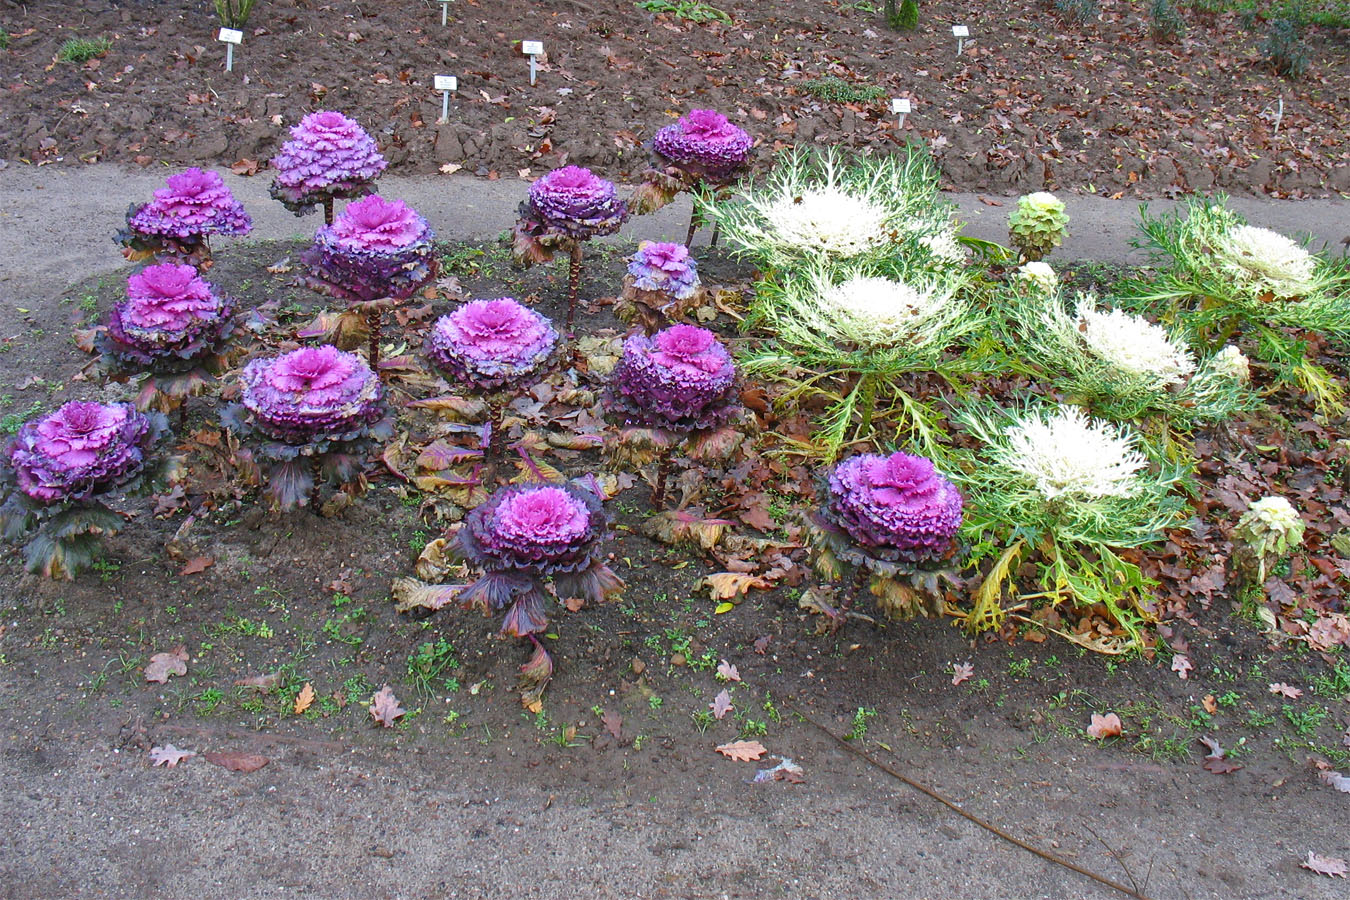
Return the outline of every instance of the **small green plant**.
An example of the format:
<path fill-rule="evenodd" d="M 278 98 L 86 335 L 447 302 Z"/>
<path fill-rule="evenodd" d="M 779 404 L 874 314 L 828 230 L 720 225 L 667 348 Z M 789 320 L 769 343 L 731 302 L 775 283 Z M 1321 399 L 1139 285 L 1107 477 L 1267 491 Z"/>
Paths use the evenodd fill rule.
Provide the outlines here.
<path fill-rule="evenodd" d="M 1165 43 L 1175 41 L 1185 33 L 1186 27 L 1185 22 L 1180 13 L 1170 0 L 1152 0 L 1149 11 L 1150 33 L 1155 40 Z"/>
<path fill-rule="evenodd" d="M 663 705 L 663 699 L 657 695 L 652 695 L 648 701 L 650 709 L 654 712 L 660 710 Z"/>
<path fill-rule="evenodd" d="M 1097 0 L 1055 0 L 1055 7 L 1065 21 L 1075 24 L 1082 25 L 1099 17 L 1101 10 Z"/>
<path fill-rule="evenodd" d="M 1019 678 L 1024 678 L 1029 676 L 1031 667 L 1031 659 L 1011 660 L 1008 666 L 1009 675 Z"/>
<path fill-rule="evenodd" d="M 205 717 L 212 714 L 224 699 L 224 694 L 218 689 L 213 687 L 202 690 L 195 699 L 197 715 Z"/>
<path fill-rule="evenodd" d="M 1313 735 L 1322 724 L 1327 720 L 1329 713 L 1325 707 L 1315 706 L 1301 711 L 1290 705 L 1285 704 L 1282 709 L 1286 718 L 1297 733 L 1306 736 Z"/>
<path fill-rule="evenodd" d="M 861 740 L 867 733 L 869 720 L 877 716 L 877 710 L 873 708 L 858 707 L 854 715 L 850 731 L 844 735 L 844 740 L 853 741 Z"/>
<path fill-rule="evenodd" d="M 804 82 L 803 87 L 806 91 L 823 100 L 844 103 L 856 103 L 873 101 L 883 98 L 886 93 L 885 89 L 877 85 L 853 83 L 839 77 L 830 75 Z"/>
<path fill-rule="evenodd" d="M 1272 22 L 1264 40 L 1257 48 L 1278 74 L 1293 79 L 1298 79 L 1305 74 L 1310 62 L 1301 24 L 1295 18 L 1285 17 Z"/>
<path fill-rule="evenodd" d="M 1339 660 L 1331 672 L 1315 676 L 1311 680 L 1311 686 L 1314 693 L 1319 696 L 1334 698 L 1341 698 L 1350 697 L 1350 664 Z"/>
<path fill-rule="evenodd" d="M 214 0 L 214 7 L 218 18 L 223 26 L 233 29 L 241 29 L 246 23 L 256 0 Z"/>
<path fill-rule="evenodd" d="M 57 51 L 56 58 L 57 62 L 67 62 L 81 64 L 105 54 L 111 50 L 112 42 L 106 36 L 92 39 L 71 38 L 64 42 Z"/>
<path fill-rule="evenodd" d="M 916 29 L 919 17 L 919 12 L 917 0 L 901 0 L 897 10 L 896 0 L 885 0 L 885 15 L 888 26 L 895 30 L 910 31 Z"/>
<path fill-rule="evenodd" d="M 695 711 L 691 714 L 691 718 L 695 726 L 701 734 L 706 732 L 708 728 L 712 726 L 714 718 L 711 712 L 707 709 L 701 709 Z"/>
<path fill-rule="evenodd" d="M 450 673 L 460 668 L 460 663 L 451 644 L 443 638 L 433 642 L 427 642 L 420 645 L 409 657 L 407 663 L 407 673 L 409 678 L 420 693 L 424 695 L 430 695 L 442 689 L 454 692 L 459 689 L 459 680 Z"/>
<path fill-rule="evenodd" d="M 1010 214 L 1009 223 L 1011 242 L 1024 261 L 1038 261 L 1056 247 L 1061 245 L 1066 234 L 1069 217 L 1065 211 L 1065 204 L 1049 192 L 1040 191 L 1021 197 L 1015 210 Z"/>
<path fill-rule="evenodd" d="M 708 22 L 716 21 L 732 25 L 732 19 L 726 12 L 700 0 L 677 0 L 673 3 L 668 0 L 643 0 L 634 4 L 639 8 L 655 14 L 664 14 L 696 24 L 704 24 Z"/>
<path fill-rule="evenodd" d="M 6 50 L 9 48 L 10 40 L 10 35 L 7 30 L 0 26 L 0 50 Z"/>

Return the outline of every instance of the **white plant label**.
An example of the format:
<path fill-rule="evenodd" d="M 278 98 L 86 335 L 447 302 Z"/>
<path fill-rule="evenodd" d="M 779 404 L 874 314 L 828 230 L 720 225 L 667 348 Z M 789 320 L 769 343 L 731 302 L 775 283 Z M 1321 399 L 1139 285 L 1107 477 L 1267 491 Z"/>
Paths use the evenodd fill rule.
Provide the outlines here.
<path fill-rule="evenodd" d="M 959 57 L 963 52 L 965 39 L 969 38 L 969 30 L 968 26 L 962 25 L 954 25 L 951 32 L 958 42 L 957 53 Z"/>
<path fill-rule="evenodd" d="M 235 45 L 241 44 L 243 39 L 243 32 L 240 30 L 225 28 L 220 28 L 218 36 L 218 40 L 225 43 Z"/>
<path fill-rule="evenodd" d="M 449 75 L 435 75 L 433 79 L 434 83 L 434 90 L 442 92 L 457 91 L 457 77 Z"/>
<path fill-rule="evenodd" d="M 544 52 L 542 41 L 522 41 L 522 53 L 526 55 L 533 56 L 542 55 Z"/>
<path fill-rule="evenodd" d="M 891 102 L 891 109 L 893 114 L 906 115 L 912 111 L 912 107 L 910 99 L 906 98 L 893 98 Z"/>

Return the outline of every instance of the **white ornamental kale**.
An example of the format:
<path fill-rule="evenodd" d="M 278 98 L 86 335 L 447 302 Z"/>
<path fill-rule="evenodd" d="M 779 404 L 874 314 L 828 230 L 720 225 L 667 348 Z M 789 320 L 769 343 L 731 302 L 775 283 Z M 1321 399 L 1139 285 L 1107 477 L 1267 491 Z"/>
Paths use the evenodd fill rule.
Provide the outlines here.
<path fill-rule="evenodd" d="M 1079 306 L 1076 328 L 1088 350 L 1095 356 L 1127 375 L 1143 379 L 1155 390 L 1182 383 L 1195 369 L 1195 359 L 1185 347 L 1170 337 L 1165 329 L 1139 316 L 1135 316 L 1118 309 L 1107 311 L 1095 310 L 1089 298 Z"/>
<path fill-rule="evenodd" d="M 1066 406 L 1052 411 L 1029 414 L 1005 432 L 1006 444 L 992 449 L 1003 464 L 1026 476 L 1047 501 L 1063 497 L 1088 500 L 1110 497 L 1128 497 L 1136 490 L 1139 474 L 1148 463 L 1137 447 L 1137 437 L 1108 421 L 1088 417 L 1079 408 Z"/>
<path fill-rule="evenodd" d="M 928 320 L 941 311 L 952 298 L 952 292 L 932 283 L 914 285 L 882 277 L 858 275 L 826 289 L 820 296 L 820 305 L 827 318 L 837 324 L 840 336 L 849 336 L 859 344 L 874 345 L 892 344 L 912 336 L 921 329 Z"/>
<path fill-rule="evenodd" d="M 1059 288 L 1059 279 L 1053 268 L 1049 264 L 1042 261 L 1032 261 L 1019 266 L 1012 275 L 1018 284 L 1031 287 L 1040 293 L 1052 294 Z"/>
<path fill-rule="evenodd" d="M 887 210 L 865 198 L 840 189 L 821 188 L 807 190 L 798 195 L 783 194 L 764 210 L 770 236 L 777 244 L 796 251 L 819 252 L 846 258 L 863 254 L 884 242 Z"/>
<path fill-rule="evenodd" d="M 1224 270 L 1238 282 L 1262 292 L 1268 292 L 1277 298 L 1293 298 L 1308 294 L 1316 288 L 1315 270 L 1317 261 L 1308 251 L 1289 238 L 1267 229 L 1246 225 L 1240 225 L 1229 230 L 1222 237 L 1218 252 Z"/>

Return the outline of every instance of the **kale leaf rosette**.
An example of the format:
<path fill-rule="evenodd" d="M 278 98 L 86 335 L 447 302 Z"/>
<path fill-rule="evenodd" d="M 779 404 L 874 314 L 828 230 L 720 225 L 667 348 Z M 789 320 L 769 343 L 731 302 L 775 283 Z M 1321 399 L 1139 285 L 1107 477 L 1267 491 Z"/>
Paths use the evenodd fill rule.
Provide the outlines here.
<path fill-rule="evenodd" d="M 124 252 L 129 258 L 140 259 L 151 255 L 162 254 L 200 262 L 211 258 L 205 242 L 211 233 L 243 237 L 252 230 L 252 220 L 217 173 L 194 167 L 167 178 L 165 187 L 155 191 L 150 202 L 131 206 L 127 214 L 126 228 L 118 232 L 116 239 L 125 248 Z"/>
<path fill-rule="evenodd" d="M 372 182 L 387 168 L 387 162 L 379 152 L 375 142 L 357 122 L 338 112 L 321 110 L 307 115 L 289 131 L 291 136 L 271 162 L 276 174 L 271 190 L 271 195 L 298 216 L 313 211 L 314 207 L 338 199 L 351 199 L 370 193 Z"/>
<path fill-rule="evenodd" d="M 374 195 L 353 202 L 344 208 L 332 225 L 322 226 L 317 232 L 314 243 L 301 257 L 310 270 L 304 282 L 316 291 L 350 303 L 368 302 L 388 297 L 397 300 L 407 299 L 433 276 L 435 270 L 434 233 L 424 218 L 400 200 L 390 200 Z"/>
<path fill-rule="evenodd" d="M 519 208 L 520 217 L 515 229 L 516 252 L 519 257 L 542 263 L 550 259 L 553 252 L 565 244 L 584 241 L 592 237 L 611 234 L 619 230 L 628 213 L 627 206 L 618 196 L 616 186 L 583 167 L 567 166 L 551 171 L 530 185 L 527 199 Z"/>
<path fill-rule="evenodd" d="M 615 314 L 624 321 L 638 323 L 649 334 L 685 316 L 702 301 L 704 294 L 695 261 L 686 245 L 678 243 L 644 241 L 629 259 L 622 292 L 615 306 Z"/>
<path fill-rule="evenodd" d="M 746 131 L 729 122 L 724 115 L 709 109 L 695 109 L 673 123 L 658 130 L 651 142 L 652 161 L 634 198 L 634 211 L 640 213 L 651 212 L 667 204 L 680 192 L 698 186 L 706 185 L 716 188 L 728 185 L 747 170 L 754 140 Z"/>
<path fill-rule="evenodd" d="M 144 486 L 148 475 L 158 474 L 158 466 L 150 466 L 159 444 L 169 430 L 162 414 L 140 412 L 131 404 L 70 401 L 48 416 L 22 425 L 4 456 L 6 465 L 0 468 L 0 489 L 8 496 L 0 510 L 0 527 L 8 540 L 16 540 L 37 531 L 23 551 L 28 570 L 67 580 L 91 561 L 99 536 L 118 532 L 122 519 L 99 502 L 101 497 L 130 493 Z"/>
<path fill-rule="evenodd" d="M 680 323 L 649 336 L 634 334 L 625 341 L 621 358 L 613 372 L 604 400 L 611 414 L 625 425 L 661 429 L 681 435 L 725 425 L 741 411 L 736 369 L 728 351 L 712 331 Z"/>
<path fill-rule="evenodd" d="M 316 482 L 304 458 L 308 458 L 327 482 L 363 487 L 360 458 L 372 442 L 392 436 L 393 423 L 378 376 L 357 355 L 326 345 L 294 350 L 278 357 L 254 359 L 242 371 L 240 403 L 228 410 L 222 418 L 225 424 L 241 435 L 258 439 L 260 453 L 275 462 L 266 486 L 274 501 L 283 509 L 305 504 Z"/>
<path fill-rule="evenodd" d="M 532 483 L 502 487 L 467 515 L 455 541 L 458 556 L 483 570 L 482 576 L 458 595 L 465 608 L 477 607 L 490 614 L 509 605 L 501 631 L 519 638 L 544 631 L 547 627 L 545 582 L 551 580 L 559 598 L 601 602 L 621 590 L 624 583 L 601 561 L 600 548 L 609 528 L 600 498 L 589 490 L 567 484 Z"/>
<path fill-rule="evenodd" d="M 430 362 L 456 386 L 464 386 L 487 394 L 525 388 L 541 374 L 557 348 L 558 334 L 546 317 L 522 305 L 511 297 L 471 301 L 435 322 L 426 340 L 424 352 Z"/>

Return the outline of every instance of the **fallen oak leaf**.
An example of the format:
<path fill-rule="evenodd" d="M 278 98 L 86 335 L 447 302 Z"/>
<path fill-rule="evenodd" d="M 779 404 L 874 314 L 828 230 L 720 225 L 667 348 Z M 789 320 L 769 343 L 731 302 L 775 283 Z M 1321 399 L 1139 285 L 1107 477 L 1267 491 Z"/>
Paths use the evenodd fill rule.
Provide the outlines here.
<path fill-rule="evenodd" d="M 616 741 L 620 741 L 622 737 L 621 727 L 622 725 L 622 715 L 615 710 L 605 710 L 601 718 L 602 723 L 605 729 Z"/>
<path fill-rule="evenodd" d="M 259 770 L 270 762 L 270 758 L 259 755 L 236 752 L 204 752 L 203 757 L 206 761 L 235 772 L 250 773 Z"/>
<path fill-rule="evenodd" d="M 1350 777 L 1341 774 L 1340 772 L 1328 769 L 1319 772 L 1319 779 L 1325 784 L 1341 792 L 1350 793 Z"/>
<path fill-rule="evenodd" d="M 1123 726 L 1118 714 L 1110 713 L 1103 715 L 1093 713 L 1091 717 L 1091 723 L 1086 730 L 1088 735 L 1099 740 L 1103 740 L 1109 737 L 1116 737 L 1122 735 Z"/>
<path fill-rule="evenodd" d="M 762 783 L 770 781 L 785 781 L 792 784 L 799 784 L 804 783 L 804 772 L 801 766 L 797 764 L 790 757 L 780 757 L 780 762 L 771 768 L 758 770 L 751 782 L 756 783 Z"/>
<path fill-rule="evenodd" d="M 146 667 L 145 672 L 146 682 L 165 684 L 169 677 L 175 675 L 181 676 L 186 674 L 189 655 L 185 647 L 181 645 L 170 652 L 164 652 L 153 655 Z"/>
<path fill-rule="evenodd" d="M 1222 759 L 1226 757 L 1227 752 L 1215 739 L 1202 735 L 1197 739 L 1206 747 L 1209 752 L 1206 756 L 1206 759 Z"/>
<path fill-rule="evenodd" d="M 201 573 L 214 564 L 214 559 L 210 557 L 199 557 L 191 558 L 180 571 L 180 576 L 188 576 Z"/>
<path fill-rule="evenodd" d="M 1174 655 L 1172 659 L 1171 670 L 1177 673 L 1182 680 L 1188 679 L 1189 673 L 1193 668 L 1193 664 L 1186 655 L 1178 653 Z"/>
<path fill-rule="evenodd" d="M 181 750 L 170 743 L 163 746 L 152 747 L 149 754 L 153 766 L 163 765 L 169 768 L 174 768 L 180 762 L 186 759 L 197 755 L 196 752 Z"/>
<path fill-rule="evenodd" d="M 714 699 L 709 705 L 709 707 L 715 719 L 720 720 L 733 708 L 729 692 L 724 688 Z"/>
<path fill-rule="evenodd" d="M 716 670 L 715 678 L 720 681 L 729 681 L 740 682 L 741 678 L 739 673 L 737 667 L 725 660 L 721 660 Z"/>
<path fill-rule="evenodd" d="M 1301 867 L 1322 875 L 1330 877 L 1339 877 L 1343 878 L 1350 877 L 1350 867 L 1345 859 L 1320 856 L 1310 850 L 1307 859 L 1300 863 Z"/>
<path fill-rule="evenodd" d="M 380 724 L 387 728 L 395 727 L 396 720 L 404 715 L 406 711 L 402 708 L 389 685 L 385 685 L 382 689 L 373 696 L 371 704 L 368 708 L 373 718 Z"/>
<path fill-rule="evenodd" d="M 1299 699 L 1303 694 L 1303 690 L 1284 683 L 1271 683 L 1268 688 L 1269 692 L 1274 695 L 1281 696 L 1292 699 Z"/>
<path fill-rule="evenodd" d="M 953 676 L 951 682 L 954 686 L 959 685 L 973 676 L 974 669 L 972 663 L 967 662 L 965 663 L 956 663 L 952 664 L 952 668 Z"/>
<path fill-rule="evenodd" d="M 716 751 L 735 761 L 755 761 L 759 759 L 767 752 L 765 747 L 758 741 L 737 741 L 717 746 Z"/>
<path fill-rule="evenodd" d="M 1203 765 L 1204 769 L 1214 774 L 1218 774 L 1222 775 L 1231 774 L 1243 768 L 1243 766 L 1225 758 L 1224 759 L 1214 758 L 1207 758 Z"/>
<path fill-rule="evenodd" d="M 311 683 L 306 682 L 296 697 L 293 706 L 293 711 L 295 715 L 303 714 L 311 705 L 315 698 L 316 693 Z"/>
<path fill-rule="evenodd" d="M 763 635 L 755 639 L 753 647 L 755 653 L 761 655 L 765 654 L 772 639 L 772 635 Z M 1350 731 L 1347 731 L 1347 738 L 1350 738 Z"/>
<path fill-rule="evenodd" d="M 709 588 L 712 601 L 723 601 L 740 602 L 736 599 L 746 594 L 753 588 L 766 589 L 771 585 L 760 576 L 729 572 L 709 574 L 702 579 L 701 585 Z"/>

